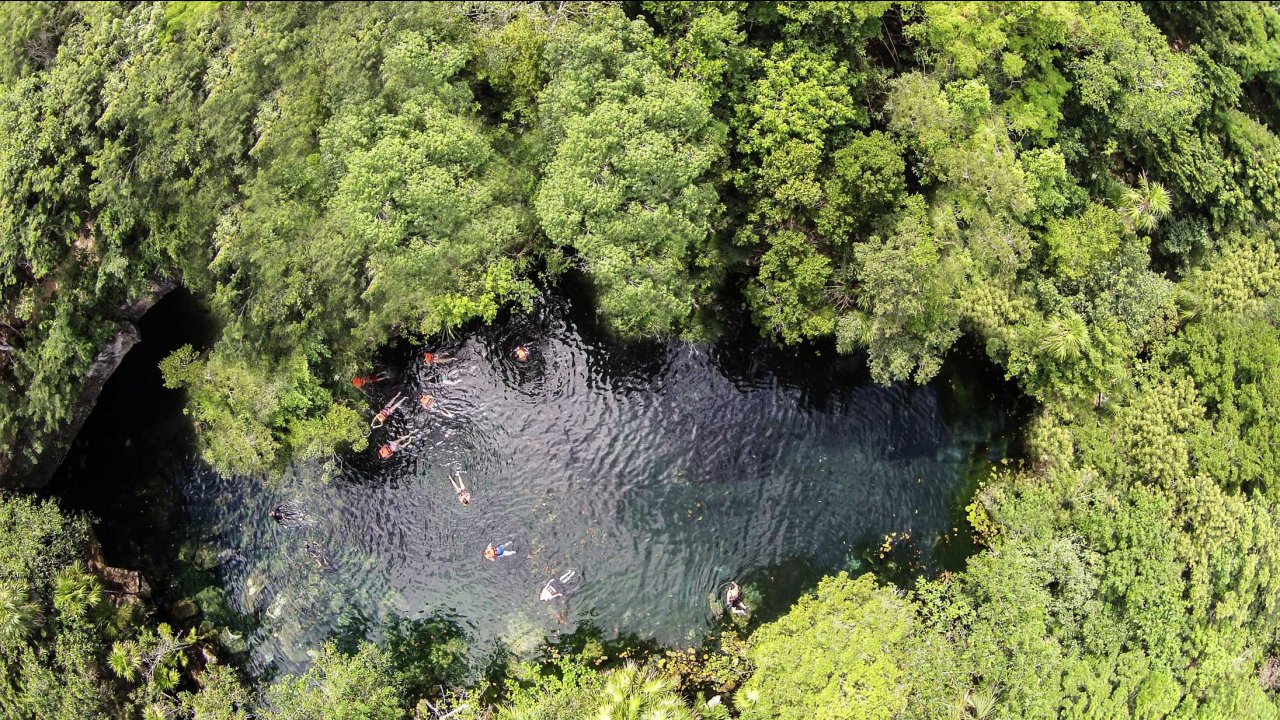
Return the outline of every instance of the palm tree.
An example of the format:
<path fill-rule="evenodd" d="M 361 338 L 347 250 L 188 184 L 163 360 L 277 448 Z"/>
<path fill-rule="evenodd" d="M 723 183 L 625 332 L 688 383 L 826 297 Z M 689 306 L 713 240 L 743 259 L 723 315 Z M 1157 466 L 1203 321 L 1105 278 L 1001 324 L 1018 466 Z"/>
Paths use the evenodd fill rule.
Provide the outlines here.
<path fill-rule="evenodd" d="M 1132 228 L 1146 232 L 1154 230 L 1160 220 L 1167 216 L 1172 208 L 1170 198 L 1164 187 L 1159 182 L 1150 182 L 1144 172 L 1140 177 L 1139 186 L 1126 189 L 1123 198 L 1121 212 Z"/>
<path fill-rule="evenodd" d="M 1040 349 L 1050 354 L 1060 361 L 1076 359 L 1080 357 L 1089 344 L 1089 336 L 1087 324 L 1078 314 L 1072 312 L 1067 315 L 1054 317 L 1047 322 L 1039 341 Z"/>
<path fill-rule="evenodd" d="M 114 643 L 108 658 L 108 665 L 115 674 L 127 682 L 132 682 L 137 678 L 142 666 L 141 650 L 136 642 L 131 640 Z"/>
<path fill-rule="evenodd" d="M 37 607 L 31 600 L 24 586 L 14 582 L 0 582 L 0 646 L 7 649 L 15 647 L 24 642 L 36 625 L 37 617 Z"/>
<path fill-rule="evenodd" d="M 965 698 L 965 704 L 970 709 L 975 720 L 984 720 L 990 716 L 994 711 L 996 704 L 996 697 L 994 693 L 988 689 L 974 691 L 966 691 Z"/>
<path fill-rule="evenodd" d="M 60 570 L 55 577 L 53 599 L 54 608 L 69 617 L 79 619 L 84 617 L 88 611 L 97 607 L 104 599 L 102 589 L 96 578 L 88 573 L 83 566 L 78 563 Z"/>
<path fill-rule="evenodd" d="M 597 715 L 597 720 L 694 720 L 694 715 L 675 691 L 673 682 L 670 678 L 659 675 L 651 669 L 642 669 L 629 662 L 624 668 L 612 671 L 607 677 Z"/>

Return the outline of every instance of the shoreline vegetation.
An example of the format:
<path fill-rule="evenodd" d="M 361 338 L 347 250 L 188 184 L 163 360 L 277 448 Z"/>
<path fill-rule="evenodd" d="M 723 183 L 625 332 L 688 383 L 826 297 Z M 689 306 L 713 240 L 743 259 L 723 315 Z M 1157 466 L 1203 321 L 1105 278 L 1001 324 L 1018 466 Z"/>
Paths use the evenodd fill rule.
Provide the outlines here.
<path fill-rule="evenodd" d="M 978 484 L 966 517 L 976 550 L 962 570 L 893 585 L 870 574 L 828 577 L 784 615 L 745 633 L 726 632 L 695 653 L 630 654 L 588 637 L 534 665 L 497 660 L 480 682 L 464 685 L 455 637 L 437 624 L 406 624 L 382 645 L 327 643 L 305 674 L 252 685 L 216 656 L 197 627 L 174 628 L 89 568 L 89 521 L 18 493 L 0 493 L 0 715 L 18 718 L 744 718 L 1280 718 L 1280 417 L 1277 209 L 1280 204 L 1280 13 L 1265 3 L 258 3 L 9 3 L 0 9 L 0 455 L 31 460 L 73 420 L 94 357 L 116 331 L 121 307 L 170 280 L 210 307 L 220 331 L 207 347 L 184 346 L 160 363 L 167 386 L 184 390 L 203 459 L 222 472 L 273 473 L 291 461 L 363 449 L 365 419 L 351 381 L 392 338 L 430 339 L 521 307 L 571 269 L 587 277 L 601 321 L 621 338 L 707 338 L 723 317 L 745 310 L 762 334 L 785 346 L 832 342 L 841 353 L 864 353 L 875 381 L 928 382 L 961 339 L 975 344 L 1037 406 L 1024 433 L 1025 460 L 995 466 Z"/>

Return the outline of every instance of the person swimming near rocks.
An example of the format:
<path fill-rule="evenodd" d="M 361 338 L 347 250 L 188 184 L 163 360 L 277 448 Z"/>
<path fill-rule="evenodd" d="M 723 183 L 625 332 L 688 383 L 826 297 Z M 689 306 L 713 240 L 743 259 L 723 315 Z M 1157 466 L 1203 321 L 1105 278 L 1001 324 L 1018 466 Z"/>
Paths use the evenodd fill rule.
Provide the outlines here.
<path fill-rule="evenodd" d="M 378 451 L 379 456 L 384 459 L 387 459 L 400 450 L 408 446 L 417 437 L 416 433 L 410 433 L 396 438 L 381 446 Z"/>
<path fill-rule="evenodd" d="M 423 358 L 426 364 L 430 366 L 455 362 L 457 360 L 453 356 L 443 353 L 434 353 L 427 351 L 429 352 L 424 352 Z"/>
<path fill-rule="evenodd" d="M 462 471 L 457 471 L 456 479 L 454 473 L 450 473 L 448 476 L 450 483 L 454 490 L 460 503 L 466 506 L 470 505 L 471 500 L 471 496 L 462 479 Z"/>
<path fill-rule="evenodd" d="M 383 371 L 378 371 L 370 375 L 353 377 L 351 381 L 352 385 L 357 388 L 362 388 L 367 384 L 374 384 L 382 382 L 389 378 L 388 372 Z"/>
<path fill-rule="evenodd" d="M 321 570 L 331 570 L 333 566 L 324 550 L 316 542 L 307 541 L 304 545 L 304 550 L 316 563 Z"/>
<path fill-rule="evenodd" d="M 381 428 L 389 418 L 400 406 L 408 397 L 397 392 L 395 396 L 376 414 L 370 424 L 371 428 L 376 429 Z"/>
<path fill-rule="evenodd" d="M 748 615 L 750 611 L 748 607 L 743 600 L 741 588 L 736 582 L 730 582 L 726 591 L 725 600 L 727 606 L 731 612 L 737 615 L 744 616 Z"/>
<path fill-rule="evenodd" d="M 570 569 L 559 576 L 550 579 L 545 585 L 540 595 L 542 601 L 546 602 L 565 597 L 575 592 L 581 584 L 581 579 L 576 570 Z"/>
<path fill-rule="evenodd" d="M 269 519 L 279 525 L 286 527 L 309 525 L 313 524 L 313 518 L 307 513 L 288 502 L 282 502 L 271 509 L 268 514 Z"/>
<path fill-rule="evenodd" d="M 526 362 L 530 359 L 531 355 L 530 351 L 525 345 L 521 344 L 516 347 L 513 352 L 513 356 L 517 361 L 522 363 Z"/>
<path fill-rule="evenodd" d="M 495 546 L 492 542 L 485 548 L 484 553 L 485 560 L 495 561 L 500 558 L 508 558 L 515 557 L 516 553 L 507 548 L 512 544 L 511 540 Z"/>

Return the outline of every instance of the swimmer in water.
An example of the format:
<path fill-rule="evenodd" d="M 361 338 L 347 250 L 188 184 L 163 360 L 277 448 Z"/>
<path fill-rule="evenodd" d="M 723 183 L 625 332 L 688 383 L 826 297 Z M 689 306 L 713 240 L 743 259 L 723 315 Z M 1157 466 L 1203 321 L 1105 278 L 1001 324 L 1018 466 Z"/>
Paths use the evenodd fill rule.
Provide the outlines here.
<path fill-rule="evenodd" d="M 379 448 L 378 453 L 381 458 L 388 459 L 395 453 L 407 446 L 412 440 L 416 438 L 416 434 L 410 433 L 390 441 Z"/>
<path fill-rule="evenodd" d="M 388 379 L 388 373 L 384 371 L 379 371 L 367 376 L 357 376 L 352 378 L 352 385 L 357 388 L 363 388 L 364 385 L 382 382 Z"/>
<path fill-rule="evenodd" d="M 304 549 L 309 556 L 314 560 L 320 569 L 324 570 L 328 570 L 332 567 L 327 557 L 321 547 L 316 543 L 308 541 L 304 545 Z"/>
<path fill-rule="evenodd" d="M 434 409 L 447 417 L 453 418 L 452 413 L 439 406 L 435 397 L 429 394 L 424 393 L 419 396 L 419 403 L 423 409 Z"/>
<path fill-rule="evenodd" d="M 462 477 L 462 471 L 458 471 L 456 478 L 454 474 L 450 473 L 448 477 L 451 484 L 461 504 L 465 506 L 469 506 L 471 501 L 471 496 L 464 483 Z"/>
<path fill-rule="evenodd" d="M 577 572 L 571 569 L 559 576 L 549 580 L 544 587 L 540 595 L 540 599 L 545 602 L 564 597 L 570 592 L 571 588 L 570 583 L 576 583 L 578 580 Z"/>
<path fill-rule="evenodd" d="M 522 344 L 516 347 L 513 352 L 513 355 L 516 360 L 522 363 L 527 362 L 530 358 L 530 352 L 526 346 Z"/>
<path fill-rule="evenodd" d="M 512 543 L 509 541 L 499 545 L 489 544 L 484 551 L 484 558 L 493 562 L 499 558 L 510 557 L 515 557 L 515 553 L 506 547 Z"/>
<path fill-rule="evenodd" d="M 376 429 L 381 428 L 389 417 L 394 413 L 407 398 L 397 391 L 395 396 L 376 414 L 370 424 L 371 428 Z"/>
<path fill-rule="evenodd" d="M 454 362 L 457 359 L 447 354 L 441 353 L 424 352 L 423 356 L 425 363 L 429 366 L 440 364 L 446 364 Z"/>
<path fill-rule="evenodd" d="M 268 516 L 273 522 L 284 527 L 297 527 L 315 524 L 313 518 L 305 511 L 290 502 L 282 502 L 269 511 Z"/>
<path fill-rule="evenodd" d="M 450 376 L 447 372 L 435 371 L 433 375 L 428 381 L 432 384 L 439 386 L 454 385 L 458 384 L 460 381 Z"/>

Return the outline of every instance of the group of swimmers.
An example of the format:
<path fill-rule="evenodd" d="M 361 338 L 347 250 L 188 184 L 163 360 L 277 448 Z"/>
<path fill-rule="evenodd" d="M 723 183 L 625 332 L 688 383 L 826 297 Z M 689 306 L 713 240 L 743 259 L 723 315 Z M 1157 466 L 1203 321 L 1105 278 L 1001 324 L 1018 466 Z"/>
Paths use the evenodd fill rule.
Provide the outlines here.
<path fill-rule="evenodd" d="M 374 416 L 370 423 L 370 432 L 381 428 L 409 397 L 398 391 Z M 410 445 L 418 436 L 416 431 L 392 439 L 379 447 L 378 454 L 384 460 Z M 370 375 L 353 377 L 352 382 L 353 386 L 362 390 L 365 385 L 376 384 L 389 379 L 389 375 L 383 370 Z M 418 398 L 419 405 L 425 410 L 435 410 L 448 417 L 453 417 L 445 408 L 437 406 L 435 397 L 428 393 L 421 393 Z M 454 362 L 455 358 L 446 354 L 424 352 L 424 360 L 429 368 Z"/>
<path fill-rule="evenodd" d="M 371 431 L 380 429 L 408 398 L 398 391 L 374 416 L 370 424 Z M 459 470 L 448 474 L 448 479 L 456 497 L 463 506 L 471 505 L 471 494 L 463 478 L 463 471 Z M 499 544 L 489 543 L 482 553 L 485 560 L 494 561 L 499 559 L 517 557 L 512 547 L 514 541 L 510 540 Z M 412 432 L 388 441 L 380 447 L 378 453 L 381 458 L 387 459 L 416 439 L 418 433 Z M 452 363 L 457 359 L 445 353 L 424 352 L 423 358 L 429 368 Z M 383 371 L 372 375 L 353 378 L 352 383 L 357 388 L 387 380 L 389 376 Z M 436 398 L 423 392 L 418 399 L 419 405 L 425 410 L 434 409 L 450 417 L 450 413 L 437 405 Z M 529 349 L 523 344 L 513 349 L 512 355 L 517 362 L 527 363 L 531 357 Z M 552 597 L 563 596 L 564 590 L 552 592 Z M 550 588 L 557 579 L 553 579 L 546 587 Z M 544 600 L 549 592 L 544 588 Z"/>
<path fill-rule="evenodd" d="M 576 570 L 572 569 L 548 580 L 539 597 L 544 601 L 551 601 L 569 595 L 581 580 Z M 399 391 L 375 414 L 370 424 L 371 432 L 380 429 L 401 406 L 408 397 Z M 725 597 L 725 604 L 732 613 L 743 616 L 749 615 L 749 609 L 743 600 L 741 589 L 736 582 L 729 582 Z M 378 455 L 385 460 L 410 444 L 418 436 L 416 431 L 390 440 L 379 448 Z M 483 551 L 483 557 L 489 561 L 517 557 L 512 547 L 514 541 L 509 540 L 499 544 L 489 543 Z M 450 484 L 460 503 L 468 507 L 471 502 L 471 495 L 462 477 L 463 472 L 459 470 L 448 474 Z M 352 379 L 352 385 L 361 390 L 366 385 L 380 383 L 390 378 L 384 370 L 368 376 L 359 376 Z M 423 357 L 429 369 L 452 363 L 457 359 L 449 355 L 427 351 Z M 435 397 L 423 392 L 418 399 L 419 405 L 425 410 L 435 409 L 450 417 L 449 413 L 437 405 Z M 526 345 L 519 345 L 511 352 L 514 359 L 521 363 L 527 363 L 532 356 Z M 272 519 L 281 522 L 284 517 L 277 517 L 278 508 L 272 514 Z M 307 547 L 309 554 L 313 548 Z"/>

